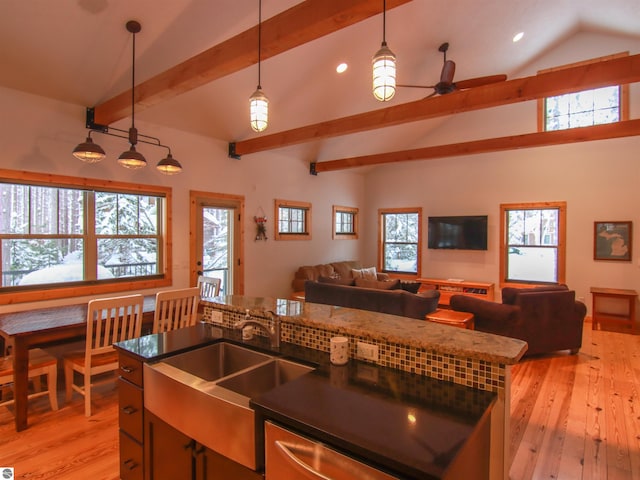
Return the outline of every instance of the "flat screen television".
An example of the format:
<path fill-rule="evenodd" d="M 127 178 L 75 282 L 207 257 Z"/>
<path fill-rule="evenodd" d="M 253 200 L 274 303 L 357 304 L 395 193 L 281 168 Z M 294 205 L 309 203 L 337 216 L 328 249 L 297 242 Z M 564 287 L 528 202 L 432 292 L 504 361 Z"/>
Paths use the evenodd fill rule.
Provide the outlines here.
<path fill-rule="evenodd" d="M 487 250 L 487 241 L 488 235 L 487 231 L 488 216 L 441 216 L 428 218 L 428 249 L 450 249 L 473 250 Z"/>

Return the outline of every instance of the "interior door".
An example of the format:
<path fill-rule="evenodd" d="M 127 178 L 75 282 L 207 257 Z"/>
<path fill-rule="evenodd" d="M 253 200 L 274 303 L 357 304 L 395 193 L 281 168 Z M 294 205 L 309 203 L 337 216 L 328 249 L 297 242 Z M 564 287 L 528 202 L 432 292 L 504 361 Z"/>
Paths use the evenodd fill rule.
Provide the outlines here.
<path fill-rule="evenodd" d="M 243 252 L 243 235 L 242 222 L 244 206 L 244 197 L 238 196 L 191 191 L 191 245 L 190 249 L 191 269 L 191 285 L 196 285 L 198 275 L 212 276 L 221 279 L 220 295 L 235 294 L 242 294 L 244 290 L 244 281 L 242 260 Z"/>

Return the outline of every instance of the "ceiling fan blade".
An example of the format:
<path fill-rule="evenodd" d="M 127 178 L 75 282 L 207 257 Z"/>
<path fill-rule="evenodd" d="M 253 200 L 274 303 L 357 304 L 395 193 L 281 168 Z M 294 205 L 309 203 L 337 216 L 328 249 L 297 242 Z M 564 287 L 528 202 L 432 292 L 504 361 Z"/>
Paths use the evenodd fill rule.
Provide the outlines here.
<path fill-rule="evenodd" d="M 400 84 L 395 85 L 398 87 L 418 88 L 428 89 L 432 89 L 436 87 L 434 86 L 418 85 Z"/>
<path fill-rule="evenodd" d="M 501 82 L 507 80 L 507 76 L 503 74 L 494 75 L 469 79 L 456 82 L 455 83 L 456 88 L 461 90 L 466 89 L 473 88 L 489 84 Z"/>

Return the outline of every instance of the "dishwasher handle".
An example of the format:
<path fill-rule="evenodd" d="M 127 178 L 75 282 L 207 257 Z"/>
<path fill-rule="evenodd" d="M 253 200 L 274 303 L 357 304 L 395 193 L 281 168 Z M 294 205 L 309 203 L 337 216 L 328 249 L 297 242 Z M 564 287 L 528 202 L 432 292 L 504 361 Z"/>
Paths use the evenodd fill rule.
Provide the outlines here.
<path fill-rule="evenodd" d="M 297 468 L 306 478 L 326 480 L 333 480 L 333 479 L 321 473 L 306 463 L 296 456 L 293 450 L 300 448 L 300 446 L 280 440 L 276 440 L 275 445 L 286 458 L 292 461 Z"/>

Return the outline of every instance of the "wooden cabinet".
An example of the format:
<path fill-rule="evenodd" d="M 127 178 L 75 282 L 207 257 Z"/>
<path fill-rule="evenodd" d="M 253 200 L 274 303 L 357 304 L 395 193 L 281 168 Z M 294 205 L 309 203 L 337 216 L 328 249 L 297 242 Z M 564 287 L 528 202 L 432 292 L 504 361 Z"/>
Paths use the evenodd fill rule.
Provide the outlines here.
<path fill-rule="evenodd" d="M 143 445 L 143 401 L 142 362 L 135 359 L 123 353 L 119 353 L 119 377 L 117 381 L 119 402 L 119 441 L 120 463 L 120 479 L 125 480 L 143 480 L 144 476 Z"/>
<path fill-rule="evenodd" d="M 149 411 L 145 411 L 145 456 L 147 463 L 145 467 L 146 480 L 169 480 L 184 479 L 207 480 L 263 480 L 263 476 L 209 449 L 177 430 Z"/>
<path fill-rule="evenodd" d="M 494 301 L 495 295 L 494 284 L 492 283 L 469 281 L 446 279 L 419 278 L 418 280 L 422 285 L 419 291 L 423 291 L 431 289 L 436 289 L 440 291 L 439 307 L 449 308 L 450 298 L 453 295 L 466 295 L 476 297 L 490 301 Z"/>

